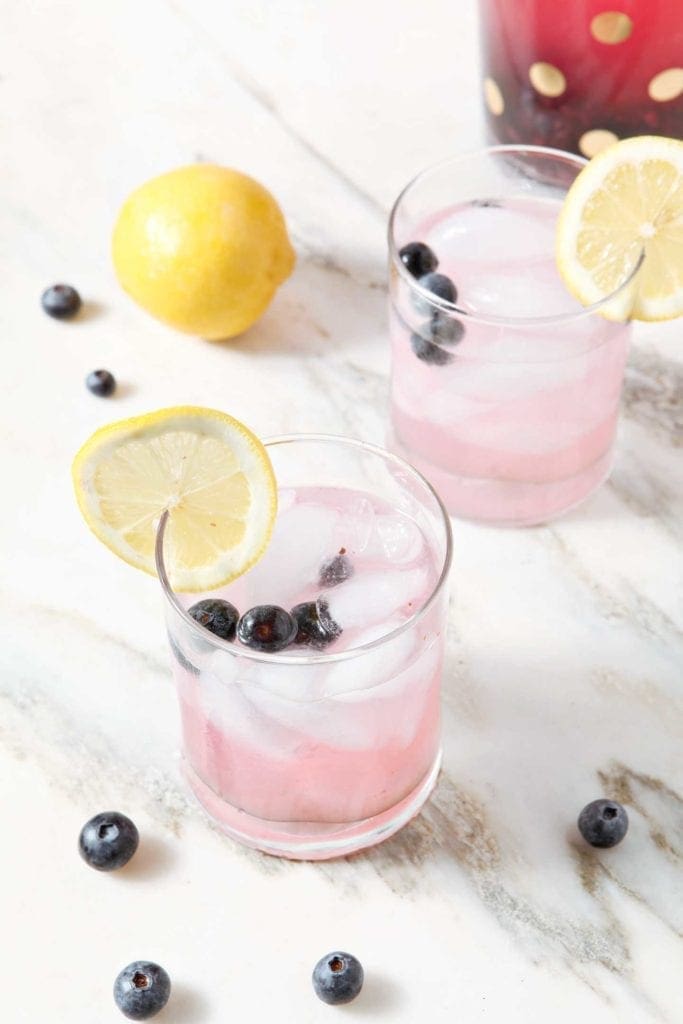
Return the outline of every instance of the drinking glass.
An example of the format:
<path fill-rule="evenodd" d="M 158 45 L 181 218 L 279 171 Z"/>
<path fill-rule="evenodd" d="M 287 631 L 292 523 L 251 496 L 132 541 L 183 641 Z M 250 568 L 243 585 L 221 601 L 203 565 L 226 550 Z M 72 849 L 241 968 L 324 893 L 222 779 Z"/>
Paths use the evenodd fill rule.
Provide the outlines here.
<path fill-rule="evenodd" d="M 418 812 L 434 785 L 440 765 L 439 702 L 447 609 L 447 578 L 452 554 L 449 517 L 430 485 L 402 459 L 381 449 L 355 440 L 317 435 L 277 437 L 265 442 L 278 484 L 280 513 L 261 571 L 259 564 L 230 586 L 212 594 L 182 594 L 172 590 L 165 561 L 163 518 L 158 529 L 156 554 L 182 722 L 184 769 L 192 789 L 209 814 L 235 839 L 266 852 L 296 859 L 322 859 L 346 854 L 381 841 L 396 831 Z M 226 597 L 243 610 L 255 573 L 268 571 L 268 590 L 278 597 L 310 557 L 320 525 L 330 521 L 356 562 L 353 593 L 354 633 L 346 648 L 319 650 L 295 645 L 279 653 L 267 653 L 213 636 L 188 614 L 188 608 L 202 597 Z M 427 581 L 404 616 L 396 617 L 401 588 L 417 587 L 416 579 Z M 306 517 L 285 519 L 298 500 L 305 500 Z M 375 623 L 371 632 L 362 627 L 365 614 Z"/>
<path fill-rule="evenodd" d="M 557 271 L 554 254 L 556 221 L 566 190 L 586 162 L 568 153 L 528 146 L 499 147 L 450 159 L 419 174 L 398 197 L 390 217 L 390 325 L 392 357 L 390 448 L 408 459 L 430 480 L 453 515 L 504 525 L 531 525 L 556 517 L 590 496 L 610 471 L 630 326 L 601 317 L 602 306 L 632 284 L 636 272 L 603 302 L 584 308 L 569 295 Z M 412 241 L 428 244 L 438 268 L 458 288 L 455 302 L 435 294 L 404 263 L 400 250 Z"/>

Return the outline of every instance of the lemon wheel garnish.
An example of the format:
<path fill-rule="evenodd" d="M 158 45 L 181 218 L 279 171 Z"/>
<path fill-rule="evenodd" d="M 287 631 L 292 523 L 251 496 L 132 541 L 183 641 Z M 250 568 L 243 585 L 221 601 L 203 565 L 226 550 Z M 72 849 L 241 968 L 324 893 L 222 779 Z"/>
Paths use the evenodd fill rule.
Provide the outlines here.
<path fill-rule="evenodd" d="M 624 140 L 602 151 L 579 174 L 568 191 L 558 222 L 557 261 L 559 271 L 568 289 L 584 306 L 599 302 L 613 293 L 633 275 L 632 280 L 599 310 L 610 319 L 668 320 L 683 314 L 683 142 L 661 137 L 642 136 Z M 642 257 L 642 266 L 633 273 Z"/>
<path fill-rule="evenodd" d="M 228 415 L 214 410 L 190 406 L 164 409 L 108 425 L 95 432 L 76 455 L 72 471 L 77 500 L 84 519 L 95 535 L 123 560 L 144 571 L 155 575 L 154 552 L 157 526 L 164 510 L 168 509 L 169 516 L 165 534 L 165 562 L 172 585 L 179 591 L 196 591 L 217 588 L 242 574 L 261 557 L 270 539 L 277 508 L 276 484 L 270 461 L 263 445 L 243 424 Z"/>

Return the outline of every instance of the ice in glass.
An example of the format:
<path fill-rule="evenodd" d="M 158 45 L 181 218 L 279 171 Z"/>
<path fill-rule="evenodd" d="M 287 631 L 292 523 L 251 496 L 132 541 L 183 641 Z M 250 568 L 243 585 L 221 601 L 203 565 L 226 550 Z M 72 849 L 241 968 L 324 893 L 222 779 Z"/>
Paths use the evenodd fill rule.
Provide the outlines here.
<path fill-rule="evenodd" d="M 389 836 L 417 812 L 434 785 L 439 763 L 439 701 L 447 600 L 444 585 L 450 557 L 450 534 L 447 515 L 429 485 L 399 458 L 359 442 L 319 438 L 291 438 L 266 444 L 279 483 L 277 524 L 265 555 L 250 571 L 223 590 L 209 594 L 175 594 L 170 589 L 163 565 L 163 530 L 158 543 L 159 570 L 167 598 L 167 621 L 182 719 L 185 765 L 190 784 L 210 814 L 235 838 L 272 853 L 312 860 L 347 853 Z M 254 650 L 236 640 L 222 642 L 186 614 L 200 598 L 227 599 L 242 613 L 257 605 L 305 610 L 302 634 L 277 653 Z"/>
<path fill-rule="evenodd" d="M 499 524 L 525 525 L 545 521 L 579 503 L 604 480 L 610 468 L 630 326 L 605 320 L 594 307 L 585 309 L 567 292 L 555 264 L 555 228 L 564 193 L 583 164 L 577 157 L 531 147 L 497 147 L 480 154 L 457 158 L 419 175 L 397 200 L 390 227 L 392 384 L 391 389 L 391 446 L 418 467 L 436 487 L 452 514 Z"/>

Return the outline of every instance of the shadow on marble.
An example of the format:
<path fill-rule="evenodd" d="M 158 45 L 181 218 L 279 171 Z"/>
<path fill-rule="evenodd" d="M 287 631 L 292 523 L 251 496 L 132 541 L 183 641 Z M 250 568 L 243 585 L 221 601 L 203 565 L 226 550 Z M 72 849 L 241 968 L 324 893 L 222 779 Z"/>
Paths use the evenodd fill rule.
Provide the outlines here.
<path fill-rule="evenodd" d="M 91 322 L 99 318 L 105 313 L 107 308 L 104 304 L 97 301 L 86 299 L 83 304 L 77 315 L 71 322 L 75 324 Z"/>
<path fill-rule="evenodd" d="M 322 259 L 303 256 L 292 280 L 283 286 L 262 318 L 240 336 L 217 344 L 245 353 L 256 352 L 290 357 L 294 354 L 328 354 L 331 346 L 337 356 L 358 342 L 359 338 L 382 329 L 388 349 L 386 291 L 383 278 L 375 271 L 339 267 Z M 358 282 L 356 272 L 362 278 L 365 271 L 372 275 L 364 285 Z"/>
<path fill-rule="evenodd" d="M 138 387 L 130 382 L 125 380 L 122 381 L 117 379 L 117 383 L 115 393 L 109 401 L 127 398 L 137 393 Z"/>
<path fill-rule="evenodd" d="M 191 988 L 180 983 L 174 983 L 172 988 L 171 997 L 167 1006 L 158 1018 L 164 1024 L 203 1024 L 210 1019 L 210 1005 L 203 995 Z"/>
<path fill-rule="evenodd" d="M 164 842 L 156 837 L 142 834 L 138 850 L 130 862 L 123 868 L 116 875 L 127 883 L 145 882 L 166 874 L 173 866 L 177 858 L 175 852 L 168 842 Z"/>
<path fill-rule="evenodd" d="M 359 997 L 352 1003 L 354 1019 L 367 1016 L 379 1019 L 391 1019 L 394 1012 L 401 1003 L 401 998 L 399 990 L 394 981 L 381 973 L 373 971 L 366 975 L 362 991 Z"/>

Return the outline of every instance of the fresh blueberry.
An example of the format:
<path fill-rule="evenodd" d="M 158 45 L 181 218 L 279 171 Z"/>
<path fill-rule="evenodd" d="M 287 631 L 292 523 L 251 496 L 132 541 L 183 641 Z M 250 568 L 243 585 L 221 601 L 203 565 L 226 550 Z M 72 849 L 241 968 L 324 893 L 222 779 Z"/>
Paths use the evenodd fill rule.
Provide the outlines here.
<path fill-rule="evenodd" d="M 222 639 L 230 641 L 235 638 L 237 625 L 239 618 L 239 612 L 231 603 L 220 599 L 205 599 L 198 602 L 188 609 L 188 613 L 193 619 L 212 633 Z"/>
<path fill-rule="evenodd" d="M 450 316 L 444 312 L 439 311 L 434 313 L 430 322 L 431 338 L 440 343 L 455 345 L 461 341 L 465 333 L 465 329 L 464 325 L 461 321 Z"/>
<path fill-rule="evenodd" d="M 321 619 L 321 609 L 326 609 L 328 605 L 323 601 L 316 602 L 303 602 L 292 608 L 291 614 L 295 621 L 298 629 L 295 639 L 296 644 L 304 644 L 319 649 L 324 648 L 339 636 L 342 631 L 336 622 L 327 614 Z"/>
<path fill-rule="evenodd" d="M 91 372 L 86 379 L 86 386 L 92 393 L 100 397 L 109 397 L 114 391 L 116 387 L 116 381 L 114 377 L 108 370 L 103 369 L 99 369 Z"/>
<path fill-rule="evenodd" d="M 592 846 L 600 848 L 610 848 L 621 842 L 628 830 L 628 816 L 624 807 L 617 802 L 605 799 L 598 799 L 585 806 L 578 817 L 578 828 L 584 839 Z"/>
<path fill-rule="evenodd" d="M 322 564 L 319 574 L 319 586 L 327 588 L 334 587 L 349 579 L 353 575 L 354 569 L 352 562 L 346 555 L 341 552 Z"/>
<path fill-rule="evenodd" d="M 436 297 L 448 302 L 455 303 L 457 299 L 457 288 L 451 279 L 446 275 L 432 272 L 424 275 L 418 279 L 418 284 Z M 415 309 L 420 313 L 429 316 L 434 310 L 433 304 L 415 292 L 412 296 L 412 302 Z"/>
<path fill-rule="evenodd" d="M 241 643 L 253 649 L 265 652 L 277 652 L 288 646 L 296 637 L 298 630 L 297 624 L 291 614 L 281 607 L 273 605 L 260 605 L 249 610 L 240 618 L 237 628 L 237 636 Z"/>
<path fill-rule="evenodd" d="M 335 621 L 330 612 L 329 605 L 327 601 L 323 598 L 319 598 L 316 603 L 318 616 L 322 627 L 327 634 L 336 639 L 343 631 L 341 625 Z"/>
<path fill-rule="evenodd" d="M 399 255 L 401 260 L 406 268 L 412 276 L 419 278 L 428 273 L 435 270 L 438 265 L 438 260 L 432 249 L 424 243 L 420 242 L 411 242 L 400 248 Z"/>
<path fill-rule="evenodd" d="M 114 999 L 117 1006 L 126 1017 L 132 1020 L 146 1020 L 157 1014 L 168 1002 L 171 990 L 171 981 L 166 971 L 156 963 L 144 961 L 134 961 L 124 968 L 116 978 L 113 989 Z"/>
<path fill-rule="evenodd" d="M 422 361 L 431 365 L 440 366 L 446 365 L 453 361 L 453 355 L 448 352 L 443 348 L 433 342 L 430 337 L 423 337 L 420 333 L 413 332 L 410 338 L 410 345 L 415 355 Z M 422 329 L 427 334 L 431 334 L 431 324 L 425 324 Z"/>
<path fill-rule="evenodd" d="M 41 298 L 42 309 L 50 316 L 59 319 L 67 319 L 76 315 L 82 304 L 79 293 L 72 286 L 64 284 L 56 284 L 43 291 Z"/>
<path fill-rule="evenodd" d="M 83 827 L 79 836 L 79 853 L 87 864 L 100 871 L 109 871 L 119 869 L 129 862 L 137 850 L 139 842 L 139 833 L 133 822 L 126 816 L 118 812 L 104 812 L 93 817 Z"/>
<path fill-rule="evenodd" d="M 347 1004 L 357 997 L 363 987 L 364 973 L 361 963 L 353 956 L 345 952 L 336 951 L 331 953 L 319 960 L 313 971 L 312 978 L 313 987 L 316 994 L 323 1002 L 332 1005 Z"/>

